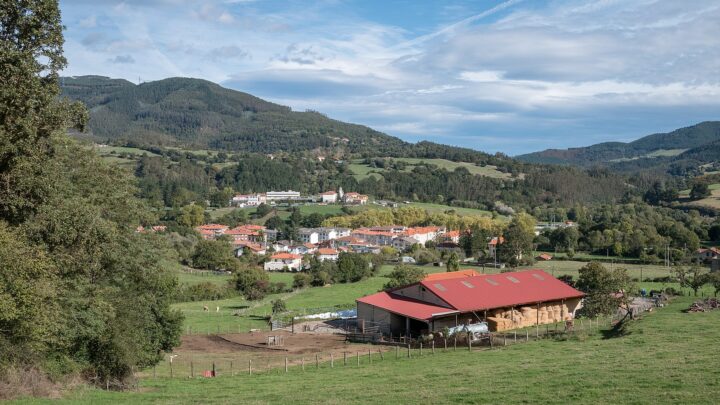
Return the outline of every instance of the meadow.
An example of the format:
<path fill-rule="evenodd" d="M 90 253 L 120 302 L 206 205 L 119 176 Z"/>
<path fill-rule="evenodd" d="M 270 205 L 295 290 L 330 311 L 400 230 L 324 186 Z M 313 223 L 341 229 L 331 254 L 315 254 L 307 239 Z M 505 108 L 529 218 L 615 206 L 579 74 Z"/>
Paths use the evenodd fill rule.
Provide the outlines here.
<path fill-rule="evenodd" d="M 449 171 L 453 171 L 460 167 L 466 168 L 471 174 L 486 176 L 494 178 L 511 179 L 511 174 L 499 171 L 496 166 L 489 165 L 483 166 L 479 166 L 472 163 L 464 162 L 456 162 L 444 159 L 399 158 L 393 158 L 393 160 L 405 162 L 407 166 L 404 171 L 411 172 L 413 167 L 423 163 L 431 164 L 436 166 L 441 169 L 445 169 Z M 349 165 L 349 169 L 353 172 L 358 181 L 371 176 L 379 178 L 384 168 L 375 168 L 365 164 L 360 160 L 355 160 Z"/>
<path fill-rule="evenodd" d="M 688 314 L 683 312 L 693 300 L 688 297 L 678 297 L 668 306 L 646 314 L 628 327 L 628 334 L 612 338 L 607 326 L 563 338 L 546 339 L 491 349 L 426 352 L 422 357 L 414 350 L 413 357 L 385 355 L 383 361 L 376 353 L 371 362 L 364 356 L 359 366 L 354 361 L 345 366 L 336 361 L 334 369 L 325 361 L 317 368 L 292 366 L 287 374 L 280 368 L 255 374 L 221 375 L 216 378 L 141 378 L 138 391 L 109 392 L 88 388 L 77 389 L 66 394 L 61 403 L 113 404 L 146 402 L 167 404 L 202 403 L 350 403 L 571 403 L 716 403 L 720 385 L 720 366 L 717 362 L 717 348 L 720 343 L 720 311 Z M 49 403 L 50 400 L 33 399 L 16 403 Z"/>
<path fill-rule="evenodd" d="M 172 306 L 185 314 L 184 333 L 201 333 L 249 331 L 251 329 L 269 330 L 267 318 L 271 313 L 272 301 L 278 299 L 284 300 L 288 309 L 292 310 L 310 312 L 314 309 L 340 306 L 345 307 L 352 306 L 357 298 L 379 291 L 388 280 L 387 276 L 395 265 L 388 264 L 383 266 L 377 275 L 356 283 L 330 285 L 325 287 L 313 287 L 280 294 L 272 294 L 259 301 L 250 302 L 239 296 L 228 299 L 213 301 L 202 301 L 178 303 Z M 690 290 L 680 288 L 676 282 L 652 282 L 654 278 L 665 277 L 669 275 L 668 269 L 662 266 L 650 265 L 611 264 L 605 263 L 608 268 L 617 267 L 626 268 L 632 278 L 636 280 L 636 287 L 648 290 L 672 287 L 688 294 Z M 541 269 L 555 276 L 570 275 L 577 279 L 579 275 L 579 269 L 587 263 L 578 261 L 554 261 L 538 262 L 534 265 L 518 268 L 518 270 L 531 269 Z M 230 276 L 217 276 L 213 275 L 203 276 L 182 274 L 180 282 L 207 281 L 226 283 Z M 270 273 L 270 281 L 275 282 L 284 282 L 288 287 L 292 285 L 293 273 Z M 461 268 L 473 269 L 484 274 L 497 274 L 500 269 L 462 264 Z M 427 273 L 446 272 L 445 267 L 417 266 Z M 706 286 L 699 292 L 707 297 L 714 292 L 711 286 Z M 210 311 L 204 311 L 204 306 L 208 307 Z"/>

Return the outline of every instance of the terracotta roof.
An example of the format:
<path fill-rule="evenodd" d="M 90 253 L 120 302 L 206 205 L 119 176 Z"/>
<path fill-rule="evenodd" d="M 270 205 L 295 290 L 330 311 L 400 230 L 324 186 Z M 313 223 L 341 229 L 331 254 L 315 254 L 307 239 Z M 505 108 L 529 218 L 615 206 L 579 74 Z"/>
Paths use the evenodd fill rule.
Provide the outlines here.
<path fill-rule="evenodd" d="M 201 230 L 217 230 L 228 229 L 229 227 L 225 225 L 217 224 L 207 224 L 196 227 L 196 229 Z"/>
<path fill-rule="evenodd" d="M 460 231 L 456 230 L 452 231 L 449 231 L 442 235 L 442 237 L 449 238 L 459 237 L 460 235 Z"/>
<path fill-rule="evenodd" d="M 321 195 L 334 195 L 338 194 L 334 191 L 329 191 L 325 192 L 319 194 Z"/>
<path fill-rule="evenodd" d="M 409 236 L 419 234 L 426 234 L 439 231 L 443 228 L 435 226 L 434 226 L 429 226 L 425 227 L 419 227 L 409 228 L 403 233 Z"/>
<path fill-rule="evenodd" d="M 419 283 L 453 307 L 461 311 L 479 310 L 540 302 L 553 301 L 562 299 L 584 297 L 583 293 L 571 287 L 541 270 L 526 270 L 528 271 L 510 272 L 497 274 L 433 281 L 424 280 Z"/>
<path fill-rule="evenodd" d="M 286 259 L 300 259 L 303 257 L 300 255 L 288 253 L 277 253 L 273 255 L 272 254 L 271 259 L 281 260 Z"/>
<path fill-rule="evenodd" d="M 505 241 L 503 237 L 502 236 L 500 237 L 493 237 L 489 243 L 489 245 L 497 245 L 499 240 L 499 244 L 501 244 Z"/>
<path fill-rule="evenodd" d="M 337 250 L 328 248 L 322 248 L 317 251 L 320 255 L 335 255 L 339 253 Z"/>
<path fill-rule="evenodd" d="M 429 274 L 422 280 L 424 281 L 443 280 L 450 279 L 479 276 L 481 274 L 471 269 L 464 269 L 466 270 L 461 270 L 453 272 L 444 272 Z"/>
<path fill-rule="evenodd" d="M 426 320 L 431 318 L 435 315 L 458 312 L 455 310 L 406 297 L 396 295 L 386 292 L 380 292 L 355 300 L 358 302 L 364 303 L 385 309 L 391 312 L 401 315 L 420 320 Z"/>

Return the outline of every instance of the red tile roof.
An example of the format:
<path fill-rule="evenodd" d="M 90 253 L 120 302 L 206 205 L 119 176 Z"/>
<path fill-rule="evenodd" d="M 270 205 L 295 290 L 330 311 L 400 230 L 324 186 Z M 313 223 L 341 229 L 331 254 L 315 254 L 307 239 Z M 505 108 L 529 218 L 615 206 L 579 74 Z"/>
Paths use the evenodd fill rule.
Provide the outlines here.
<path fill-rule="evenodd" d="M 420 227 L 408 228 L 403 234 L 410 236 L 418 234 L 426 234 L 440 231 L 442 229 L 441 227 L 433 226 L 428 226 L 426 227 Z"/>
<path fill-rule="evenodd" d="M 288 253 L 277 253 L 273 255 L 272 254 L 271 259 L 283 260 L 284 259 L 300 259 L 303 257 L 300 255 Z"/>
<path fill-rule="evenodd" d="M 506 307 L 525 304 L 583 297 L 583 293 L 571 287 L 541 270 L 522 271 L 434 281 L 423 280 L 419 283 L 457 310 L 466 311 Z"/>
<path fill-rule="evenodd" d="M 229 227 L 225 225 L 217 224 L 206 224 L 204 225 L 199 226 L 195 229 L 202 230 L 217 230 L 228 229 Z"/>
<path fill-rule="evenodd" d="M 337 255 L 339 252 L 337 250 L 328 248 L 321 248 L 316 251 L 321 255 Z"/>
<path fill-rule="evenodd" d="M 458 312 L 452 309 L 401 296 L 396 295 L 386 292 L 380 292 L 356 300 L 373 306 L 384 308 L 390 312 L 420 320 L 426 320 L 431 318 L 435 315 Z"/>

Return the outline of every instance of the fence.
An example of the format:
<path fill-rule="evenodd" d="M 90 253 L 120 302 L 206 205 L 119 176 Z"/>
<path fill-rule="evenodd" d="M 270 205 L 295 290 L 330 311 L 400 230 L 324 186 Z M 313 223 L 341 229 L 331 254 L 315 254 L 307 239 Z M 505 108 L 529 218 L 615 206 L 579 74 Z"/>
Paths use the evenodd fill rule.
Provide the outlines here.
<path fill-rule="evenodd" d="M 325 353 L 288 355 L 281 352 L 274 353 L 258 352 L 248 357 L 235 357 L 225 355 L 215 358 L 186 359 L 174 358 L 142 372 L 140 376 L 158 378 L 187 378 L 267 374 L 278 374 L 307 371 L 322 368 L 334 368 L 369 365 L 379 361 L 409 359 L 455 351 L 475 351 L 492 350 L 533 341 L 563 337 L 570 337 L 579 333 L 593 333 L 612 326 L 617 316 L 589 319 L 577 319 L 572 327 L 567 329 L 563 323 L 548 324 L 505 332 L 493 332 L 481 334 L 478 339 L 467 339 L 465 334 L 459 333 L 455 336 L 422 340 L 416 339 L 407 341 L 397 340 L 385 340 L 378 345 L 358 346 L 348 350 Z"/>

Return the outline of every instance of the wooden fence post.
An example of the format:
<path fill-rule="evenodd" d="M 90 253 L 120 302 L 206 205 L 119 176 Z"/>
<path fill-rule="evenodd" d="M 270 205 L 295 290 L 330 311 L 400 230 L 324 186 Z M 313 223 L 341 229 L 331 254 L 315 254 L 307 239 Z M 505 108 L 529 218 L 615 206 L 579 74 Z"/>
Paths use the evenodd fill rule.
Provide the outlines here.
<path fill-rule="evenodd" d="M 444 338 L 444 351 L 447 351 L 447 338 Z"/>
<path fill-rule="evenodd" d="M 302 371 L 305 371 L 305 367 L 304 358 L 305 357 L 301 358 L 301 363 Z"/>
<path fill-rule="evenodd" d="M 424 343 L 420 342 L 419 351 L 419 355 L 422 356 L 423 352 L 423 344 Z"/>
<path fill-rule="evenodd" d="M 213 360 L 212 365 L 212 376 L 215 377 L 217 376 L 215 363 Z"/>
<path fill-rule="evenodd" d="M 514 331 L 514 341 L 516 344 L 517 340 L 517 331 Z"/>
<path fill-rule="evenodd" d="M 319 367 L 319 356 L 316 352 L 315 356 L 316 364 L 316 369 L 320 368 Z"/>
<path fill-rule="evenodd" d="M 526 342 L 530 341 L 529 340 L 529 330 L 526 329 Z"/>
<path fill-rule="evenodd" d="M 233 363 L 232 359 L 230 362 L 230 372 L 231 376 L 234 376 Z"/>
<path fill-rule="evenodd" d="M 285 360 L 285 371 L 287 374 L 288 370 L 288 359 L 286 355 Z"/>
<path fill-rule="evenodd" d="M 173 378 L 173 363 L 171 359 L 169 364 L 170 368 L 170 377 Z"/>
<path fill-rule="evenodd" d="M 359 351 L 357 352 L 356 353 L 357 366 L 361 365 L 360 364 L 360 356 Z"/>
<path fill-rule="evenodd" d="M 252 361 L 250 358 L 248 361 L 248 369 L 249 375 L 252 375 Z"/>
<path fill-rule="evenodd" d="M 347 352 L 345 352 L 343 353 L 344 359 L 344 364 L 346 367 L 347 363 Z"/>
<path fill-rule="evenodd" d="M 334 368 L 334 358 L 333 353 L 330 353 L 330 360 L 331 360 L 330 362 L 331 368 Z"/>
<path fill-rule="evenodd" d="M 454 351 L 458 350 L 457 349 L 457 335 L 455 335 L 454 338 Z"/>
<path fill-rule="evenodd" d="M 489 335 L 490 343 L 491 348 L 493 348 L 494 344 L 494 338 L 492 333 L 490 331 Z"/>
<path fill-rule="evenodd" d="M 505 333 L 503 333 L 503 346 L 506 346 L 507 344 L 507 334 Z"/>
<path fill-rule="evenodd" d="M 407 357 L 410 358 L 411 356 L 411 350 L 410 345 L 408 342 L 407 349 Z"/>
<path fill-rule="evenodd" d="M 384 360 L 384 355 L 381 349 L 378 349 L 380 356 L 381 360 Z"/>
<path fill-rule="evenodd" d="M 467 336 L 468 346 L 468 350 L 471 351 L 472 349 L 472 343 L 469 332 Z"/>
<path fill-rule="evenodd" d="M 432 345 L 432 354 L 435 354 L 435 342 L 433 338 Z"/>

